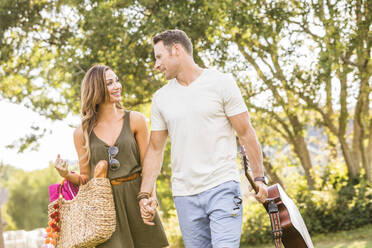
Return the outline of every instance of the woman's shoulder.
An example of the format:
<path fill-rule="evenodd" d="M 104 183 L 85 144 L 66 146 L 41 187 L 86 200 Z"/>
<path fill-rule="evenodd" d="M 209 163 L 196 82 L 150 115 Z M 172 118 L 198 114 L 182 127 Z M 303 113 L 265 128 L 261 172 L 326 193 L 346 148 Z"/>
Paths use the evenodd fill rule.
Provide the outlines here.
<path fill-rule="evenodd" d="M 140 126 L 144 124 L 146 124 L 147 120 L 146 116 L 143 113 L 135 111 L 130 111 L 129 114 L 130 114 L 130 118 L 131 126 Z"/>
<path fill-rule="evenodd" d="M 75 129 L 73 135 L 75 140 L 84 140 L 84 135 L 83 131 L 82 126 L 80 123 Z"/>
<path fill-rule="evenodd" d="M 136 120 L 146 120 L 146 116 L 142 113 L 137 111 L 132 111 L 128 112 L 130 113 L 130 118 Z"/>

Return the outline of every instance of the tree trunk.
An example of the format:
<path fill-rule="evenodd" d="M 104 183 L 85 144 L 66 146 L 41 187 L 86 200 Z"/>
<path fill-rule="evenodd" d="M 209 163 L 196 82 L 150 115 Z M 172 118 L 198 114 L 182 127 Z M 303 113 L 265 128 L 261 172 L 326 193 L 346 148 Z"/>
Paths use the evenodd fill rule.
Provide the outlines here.
<path fill-rule="evenodd" d="M 362 165 L 365 171 L 365 179 L 369 182 L 371 182 L 371 167 L 369 162 L 369 158 L 368 149 L 369 147 L 367 146 L 366 148 L 365 144 L 365 140 L 364 138 L 365 136 L 364 131 L 366 130 L 363 130 L 361 134 L 362 134 L 360 139 L 359 142 L 361 154 L 361 157 Z"/>
<path fill-rule="evenodd" d="M 369 133 L 368 144 L 366 153 L 367 155 L 367 164 L 369 168 L 369 174 L 366 174 L 368 182 L 372 182 L 372 174 L 371 170 L 372 164 L 372 119 L 370 122 Z"/>
<path fill-rule="evenodd" d="M 262 152 L 263 156 L 263 163 L 265 170 L 269 176 L 270 178 L 270 182 L 268 183 L 273 184 L 277 183 L 280 184 L 284 189 L 284 186 L 281 180 L 274 169 L 273 166 L 264 152 Z"/>
<path fill-rule="evenodd" d="M 284 188 L 285 188 L 285 186 L 274 170 L 272 165 L 269 161 L 265 160 L 264 160 L 263 164 L 266 172 L 268 173 L 270 179 L 269 184 L 274 184 L 278 183 L 279 184 Z"/>
<path fill-rule="evenodd" d="M 354 117 L 353 128 L 353 133 L 352 148 L 352 152 L 351 152 L 353 163 L 356 165 L 360 165 L 361 159 L 362 153 L 361 155 L 360 144 L 360 139 L 364 139 L 363 138 L 361 134 L 361 127 L 358 121 L 357 120 L 357 116 Z M 359 171 L 359 168 L 358 169 Z"/>
<path fill-rule="evenodd" d="M 1 205 L 0 207 L 0 248 L 4 248 L 4 244 L 3 231 L 3 224 L 1 212 Z"/>
<path fill-rule="evenodd" d="M 363 167 L 365 171 L 365 177 L 368 182 L 372 182 L 371 168 L 371 164 L 368 157 L 369 156 L 368 153 L 367 148 L 364 148 L 363 146 L 362 157 Z M 361 144 L 362 146 L 362 141 Z"/>
<path fill-rule="evenodd" d="M 359 173 L 359 168 L 358 164 L 356 164 L 354 160 L 350 150 L 344 137 L 342 137 L 338 136 L 339 141 L 340 141 L 342 153 L 345 160 L 346 165 L 348 169 L 348 174 L 350 179 L 357 178 Z"/>
<path fill-rule="evenodd" d="M 307 182 L 308 185 L 310 190 L 314 190 L 315 188 L 315 182 L 311 173 L 312 165 L 312 164 L 308 148 L 307 148 L 305 140 L 303 136 L 297 135 L 299 136 L 294 137 L 293 146 L 294 144 L 294 150 L 295 152 L 299 158 L 302 166 L 304 170 Z"/>

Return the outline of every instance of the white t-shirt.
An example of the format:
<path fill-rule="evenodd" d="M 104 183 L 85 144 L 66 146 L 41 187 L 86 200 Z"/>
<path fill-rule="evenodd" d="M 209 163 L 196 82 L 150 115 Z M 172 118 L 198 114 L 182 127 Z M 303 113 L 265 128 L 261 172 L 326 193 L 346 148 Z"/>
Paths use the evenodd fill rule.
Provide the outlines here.
<path fill-rule="evenodd" d="M 248 111 L 239 89 L 232 76 L 210 69 L 204 69 L 201 75 L 187 87 L 183 86 L 173 79 L 157 91 L 153 97 L 151 111 L 151 131 L 168 130 L 171 142 L 172 191 L 174 196 L 195 195 L 230 180 L 239 181 L 239 174 L 235 160 L 237 154 L 235 133 L 227 117 L 233 116 Z"/>

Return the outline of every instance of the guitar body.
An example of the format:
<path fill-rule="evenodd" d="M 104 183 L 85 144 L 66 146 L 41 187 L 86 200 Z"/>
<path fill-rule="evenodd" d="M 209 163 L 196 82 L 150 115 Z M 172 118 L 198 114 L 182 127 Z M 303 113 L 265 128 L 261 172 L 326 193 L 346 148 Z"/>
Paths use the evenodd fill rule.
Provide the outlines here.
<path fill-rule="evenodd" d="M 275 184 L 268 187 L 268 197 L 265 203 L 263 204 L 269 214 L 272 227 L 275 245 L 277 248 L 281 247 L 281 240 L 285 248 L 312 248 L 314 247 L 310 236 L 302 217 L 297 207 L 292 200 L 288 196 L 279 184 Z M 258 190 L 256 184 L 248 172 L 248 160 L 243 146 L 240 146 L 240 152 L 242 156 L 242 160 L 246 177 L 254 190 L 257 194 Z M 282 237 L 278 237 L 274 234 L 278 234 L 279 229 L 282 230 Z M 269 212 L 269 204 L 271 207 L 271 215 Z M 279 227 L 279 221 L 280 223 L 280 228 Z"/>
<path fill-rule="evenodd" d="M 307 229 L 302 217 L 298 209 L 292 200 L 288 196 L 283 189 L 279 184 L 275 184 L 268 187 L 268 198 L 274 200 L 278 208 L 279 212 L 280 221 L 280 225 L 282 229 L 282 242 L 285 248 L 314 248 L 313 244 Z M 264 205 L 267 211 L 268 209 L 268 201 Z"/>

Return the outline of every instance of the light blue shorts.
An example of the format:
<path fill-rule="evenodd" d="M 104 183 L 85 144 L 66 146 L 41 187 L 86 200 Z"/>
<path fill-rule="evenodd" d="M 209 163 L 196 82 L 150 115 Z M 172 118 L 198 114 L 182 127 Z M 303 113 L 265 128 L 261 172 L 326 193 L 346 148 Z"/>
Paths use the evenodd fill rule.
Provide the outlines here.
<path fill-rule="evenodd" d="M 185 245 L 188 248 L 226 248 L 238 248 L 240 243 L 242 220 L 242 205 L 240 185 L 237 181 L 228 181 L 196 195 L 188 196 L 175 196 L 174 199 L 178 215 L 179 222 Z"/>

